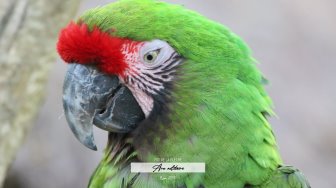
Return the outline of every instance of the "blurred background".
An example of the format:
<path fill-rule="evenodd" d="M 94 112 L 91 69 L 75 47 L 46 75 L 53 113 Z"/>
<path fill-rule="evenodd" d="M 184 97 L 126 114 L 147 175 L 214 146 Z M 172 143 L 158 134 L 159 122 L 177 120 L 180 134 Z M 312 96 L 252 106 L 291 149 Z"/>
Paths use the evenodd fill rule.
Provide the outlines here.
<path fill-rule="evenodd" d="M 302 170 L 309 180 L 312 187 L 331 188 L 336 187 L 335 177 L 336 161 L 336 84 L 336 0 L 283 0 L 279 1 L 259 0 L 227 0 L 223 1 L 213 0 L 165 0 L 172 3 L 181 4 L 229 27 L 246 41 L 253 51 L 254 57 L 260 62 L 258 66 L 270 82 L 267 89 L 274 102 L 276 117 L 270 119 L 273 126 L 284 162 Z M 91 151 L 79 143 L 72 134 L 66 123 L 63 113 L 61 97 L 62 93 L 62 83 L 67 66 L 58 59 L 53 66 L 49 78 L 46 99 L 33 128 L 28 134 L 14 162 L 10 168 L 4 188 L 79 188 L 86 187 L 91 174 L 100 160 L 108 135 L 102 131 L 95 129 L 95 136 L 99 150 L 98 152 Z M 82 0 L 77 15 L 88 9 L 114 1 L 94 0 Z"/>

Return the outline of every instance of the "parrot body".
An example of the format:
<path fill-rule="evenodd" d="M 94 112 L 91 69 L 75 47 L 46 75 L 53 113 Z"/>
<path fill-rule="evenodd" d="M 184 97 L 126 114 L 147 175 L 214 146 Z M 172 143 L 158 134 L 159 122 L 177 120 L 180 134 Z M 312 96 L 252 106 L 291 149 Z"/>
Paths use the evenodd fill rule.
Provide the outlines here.
<path fill-rule="evenodd" d="M 109 139 L 104 157 L 90 180 L 89 187 L 102 187 L 106 188 L 123 187 L 186 187 L 190 188 L 199 187 L 281 187 L 288 188 L 310 187 L 303 175 L 293 167 L 283 166 L 271 127 L 266 118 L 268 114 L 272 115 L 271 101 L 262 85 L 263 77 L 257 68 L 247 45 L 236 35 L 224 26 L 180 6 L 152 0 L 122 0 L 105 6 L 90 10 L 80 17 L 79 21 L 71 24 L 61 32 L 58 46 L 58 50 L 64 60 L 71 63 L 98 65 L 97 70 L 109 75 L 117 75 L 121 84 L 127 87 L 142 111 L 139 116 L 145 118 L 127 130 L 115 124 L 102 123 L 110 120 L 96 121 L 97 110 L 92 124 L 109 131 Z M 174 173 L 174 180 L 164 181 L 172 174 L 156 173 L 130 173 L 130 162 L 154 162 L 158 159 L 168 159 L 179 158 L 181 162 L 203 162 L 207 165 L 205 173 Z M 91 143 L 77 135 L 75 125 L 72 129 L 79 140 L 87 145 Z M 141 64 L 136 64 L 143 55 L 147 59 Z M 102 114 L 107 109 L 103 108 Z M 157 64 L 153 61 L 161 61 Z M 66 101 L 65 106 L 70 102 Z"/>

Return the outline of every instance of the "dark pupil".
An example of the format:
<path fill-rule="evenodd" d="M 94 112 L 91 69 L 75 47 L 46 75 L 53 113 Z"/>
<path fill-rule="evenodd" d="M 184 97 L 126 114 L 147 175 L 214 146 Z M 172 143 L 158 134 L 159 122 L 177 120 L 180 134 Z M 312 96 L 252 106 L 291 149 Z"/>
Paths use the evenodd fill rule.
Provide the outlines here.
<path fill-rule="evenodd" d="M 151 61 L 152 59 L 153 61 L 153 56 L 151 55 L 147 55 L 147 60 Z"/>

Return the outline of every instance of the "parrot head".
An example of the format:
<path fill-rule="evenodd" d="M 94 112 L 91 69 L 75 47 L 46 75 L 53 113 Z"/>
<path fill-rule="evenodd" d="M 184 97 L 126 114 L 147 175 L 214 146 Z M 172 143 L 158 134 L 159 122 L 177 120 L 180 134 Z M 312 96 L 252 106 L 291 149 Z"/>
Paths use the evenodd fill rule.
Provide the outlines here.
<path fill-rule="evenodd" d="M 154 107 L 154 102 L 169 95 L 168 84 L 174 80 L 174 74 L 181 63 L 183 59 L 166 41 L 158 40 L 146 41 L 142 42 L 129 39 L 113 37 L 95 27 L 91 32 L 85 24 L 80 24 L 70 23 L 60 34 L 58 46 L 58 50 L 62 59 L 70 64 L 65 78 L 63 103 L 67 120 L 74 134 L 83 144 L 92 149 L 96 149 L 93 139 L 92 128 L 92 124 L 107 131 L 121 133 L 126 133 L 133 130 L 137 124 L 150 115 Z"/>
<path fill-rule="evenodd" d="M 199 113 L 195 113 L 218 103 L 217 99 L 224 96 L 226 83 L 239 76 L 243 71 L 256 70 L 249 55 L 249 50 L 242 41 L 225 27 L 183 7 L 153 0 L 121 0 L 105 6 L 90 10 L 85 13 L 76 22 L 72 22 L 60 32 L 57 49 L 62 59 L 69 64 L 64 83 L 63 98 L 63 103 L 66 119 L 72 131 L 79 141 L 89 148 L 96 150 L 92 129 L 93 125 L 110 132 L 123 133 L 129 133 L 138 128 L 143 121 L 161 116 L 169 116 L 169 113 L 174 112 L 176 116 L 170 119 L 178 120 L 177 116 L 183 114 L 184 119 L 191 115 L 196 118 L 202 118 Z M 248 76 L 238 78 L 243 82 L 256 82 L 259 86 L 260 76 L 259 72 L 251 72 Z M 221 101 L 230 101 L 229 97 Z"/>

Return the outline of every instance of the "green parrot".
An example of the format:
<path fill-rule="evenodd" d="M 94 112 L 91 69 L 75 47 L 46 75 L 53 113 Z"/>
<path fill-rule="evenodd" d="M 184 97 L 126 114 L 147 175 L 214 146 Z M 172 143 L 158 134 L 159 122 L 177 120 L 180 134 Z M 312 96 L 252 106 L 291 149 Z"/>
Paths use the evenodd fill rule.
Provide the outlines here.
<path fill-rule="evenodd" d="M 145 188 L 174 187 L 185 188 L 237 188 L 248 187 L 305 188 L 311 186 L 300 171 L 293 167 L 283 165 L 271 126 L 267 120 L 267 115 L 273 115 L 271 101 L 263 86 L 264 78 L 258 69 L 248 47 L 239 37 L 224 26 L 184 7 L 154 0 L 121 0 L 104 6 L 88 10 L 76 21 L 71 23 L 60 32 L 57 49 L 62 59 L 69 64 L 64 83 L 63 104 L 67 121 L 72 131 L 79 141 L 89 148 L 97 150 L 92 131 L 93 125 L 109 132 L 107 147 L 102 160 L 92 176 L 88 186 L 92 188 L 118 188 L 122 187 Z M 205 172 L 193 172 L 173 171 L 167 174 L 159 170 L 155 172 L 140 172 L 132 170 L 132 165 L 137 164 L 153 163 L 161 165 L 168 162 L 175 163 L 205 164 Z"/>

